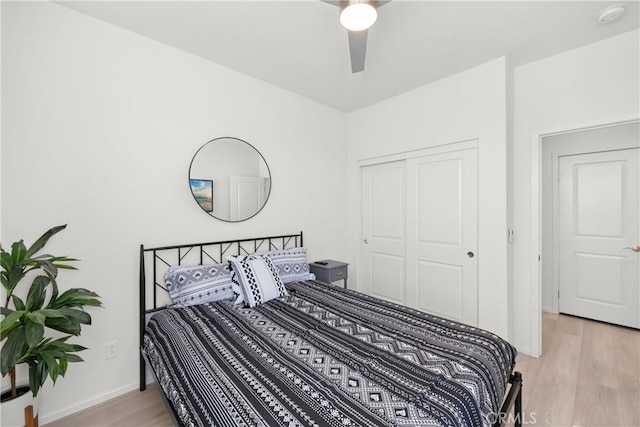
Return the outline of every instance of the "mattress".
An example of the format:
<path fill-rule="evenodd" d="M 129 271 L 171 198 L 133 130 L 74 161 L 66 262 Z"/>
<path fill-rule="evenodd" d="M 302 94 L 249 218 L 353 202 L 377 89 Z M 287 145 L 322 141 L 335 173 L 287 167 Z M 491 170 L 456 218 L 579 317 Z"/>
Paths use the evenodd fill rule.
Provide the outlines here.
<path fill-rule="evenodd" d="M 473 426 L 490 426 L 499 410 L 516 357 L 516 350 L 502 338 L 483 330 L 317 281 L 306 281 L 287 284 L 289 295 L 251 309 L 226 301 L 160 311 L 150 319 L 144 336 L 144 350 L 161 387 L 182 423 L 187 426 Z"/>

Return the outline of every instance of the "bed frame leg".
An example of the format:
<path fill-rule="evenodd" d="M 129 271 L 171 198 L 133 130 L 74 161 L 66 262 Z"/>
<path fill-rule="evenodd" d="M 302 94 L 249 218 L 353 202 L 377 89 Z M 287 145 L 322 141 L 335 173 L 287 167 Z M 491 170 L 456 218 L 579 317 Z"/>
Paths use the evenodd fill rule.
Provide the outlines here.
<path fill-rule="evenodd" d="M 503 427 L 513 419 L 514 427 L 522 427 L 523 423 L 522 400 L 522 373 L 515 371 L 510 375 L 509 382 L 511 386 L 493 424 L 493 427 Z M 513 410 L 513 418 L 510 417 Z"/>
<path fill-rule="evenodd" d="M 520 372 L 514 372 L 514 380 L 519 382 L 519 387 L 518 392 L 516 396 L 514 408 L 515 416 L 515 427 L 521 427 L 522 425 L 524 415 L 522 409 L 522 376 Z"/>
<path fill-rule="evenodd" d="M 140 297 L 139 306 L 139 350 L 140 354 L 139 371 L 139 379 L 140 383 L 139 385 L 140 391 L 144 391 L 146 388 L 146 364 L 142 352 L 144 344 L 145 318 L 146 290 L 145 277 L 144 246 L 140 244 L 140 253 L 139 292 L 139 299 Z"/>
<path fill-rule="evenodd" d="M 146 389 L 146 365 L 144 359 L 142 355 L 140 355 L 140 391 L 145 391 Z"/>

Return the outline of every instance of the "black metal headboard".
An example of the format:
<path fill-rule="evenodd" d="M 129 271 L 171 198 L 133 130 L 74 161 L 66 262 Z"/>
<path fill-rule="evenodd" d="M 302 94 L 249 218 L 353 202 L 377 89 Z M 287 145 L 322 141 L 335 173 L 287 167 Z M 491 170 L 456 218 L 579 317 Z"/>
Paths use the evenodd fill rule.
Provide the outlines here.
<path fill-rule="evenodd" d="M 279 250 L 303 246 L 303 231 L 298 234 L 263 237 L 201 243 L 196 243 L 147 248 L 140 244 L 139 310 L 140 378 L 140 389 L 144 390 L 146 383 L 145 361 L 142 353 L 146 323 L 146 314 L 163 309 L 169 301 L 168 291 L 164 285 L 164 273 L 169 267 L 177 265 L 199 265 L 211 263 L 220 264 L 226 262 L 226 256 L 248 255 L 260 251 Z M 153 281 L 152 295 L 147 295 L 147 277 Z M 159 303 L 160 298 L 163 302 Z"/>

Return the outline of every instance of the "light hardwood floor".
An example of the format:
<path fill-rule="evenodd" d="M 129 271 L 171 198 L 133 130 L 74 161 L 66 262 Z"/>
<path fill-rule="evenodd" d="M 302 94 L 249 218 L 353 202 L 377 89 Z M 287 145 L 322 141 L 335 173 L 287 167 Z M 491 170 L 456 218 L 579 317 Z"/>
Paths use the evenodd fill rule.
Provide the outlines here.
<path fill-rule="evenodd" d="M 523 404 L 525 425 L 546 426 L 621 426 L 640 427 L 640 331 L 569 316 L 543 313 L 543 358 L 533 358 L 522 354 L 518 355 L 516 369 L 523 374 Z M 135 391 L 47 425 L 46 427 L 114 426 L 122 427 L 171 426 L 171 421 L 158 388 L 153 386 L 143 393 Z"/>

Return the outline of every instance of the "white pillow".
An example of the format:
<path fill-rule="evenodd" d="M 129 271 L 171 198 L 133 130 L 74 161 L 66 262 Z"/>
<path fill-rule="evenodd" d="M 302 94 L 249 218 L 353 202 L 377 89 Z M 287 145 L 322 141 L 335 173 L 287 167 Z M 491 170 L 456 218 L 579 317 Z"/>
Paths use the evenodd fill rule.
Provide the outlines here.
<path fill-rule="evenodd" d="M 253 254 L 255 255 L 232 257 L 227 258 L 236 276 L 245 304 L 251 308 L 276 298 L 289 295 L 282 281 L 279 276 L 276 268 L 268 257 Z"/>

